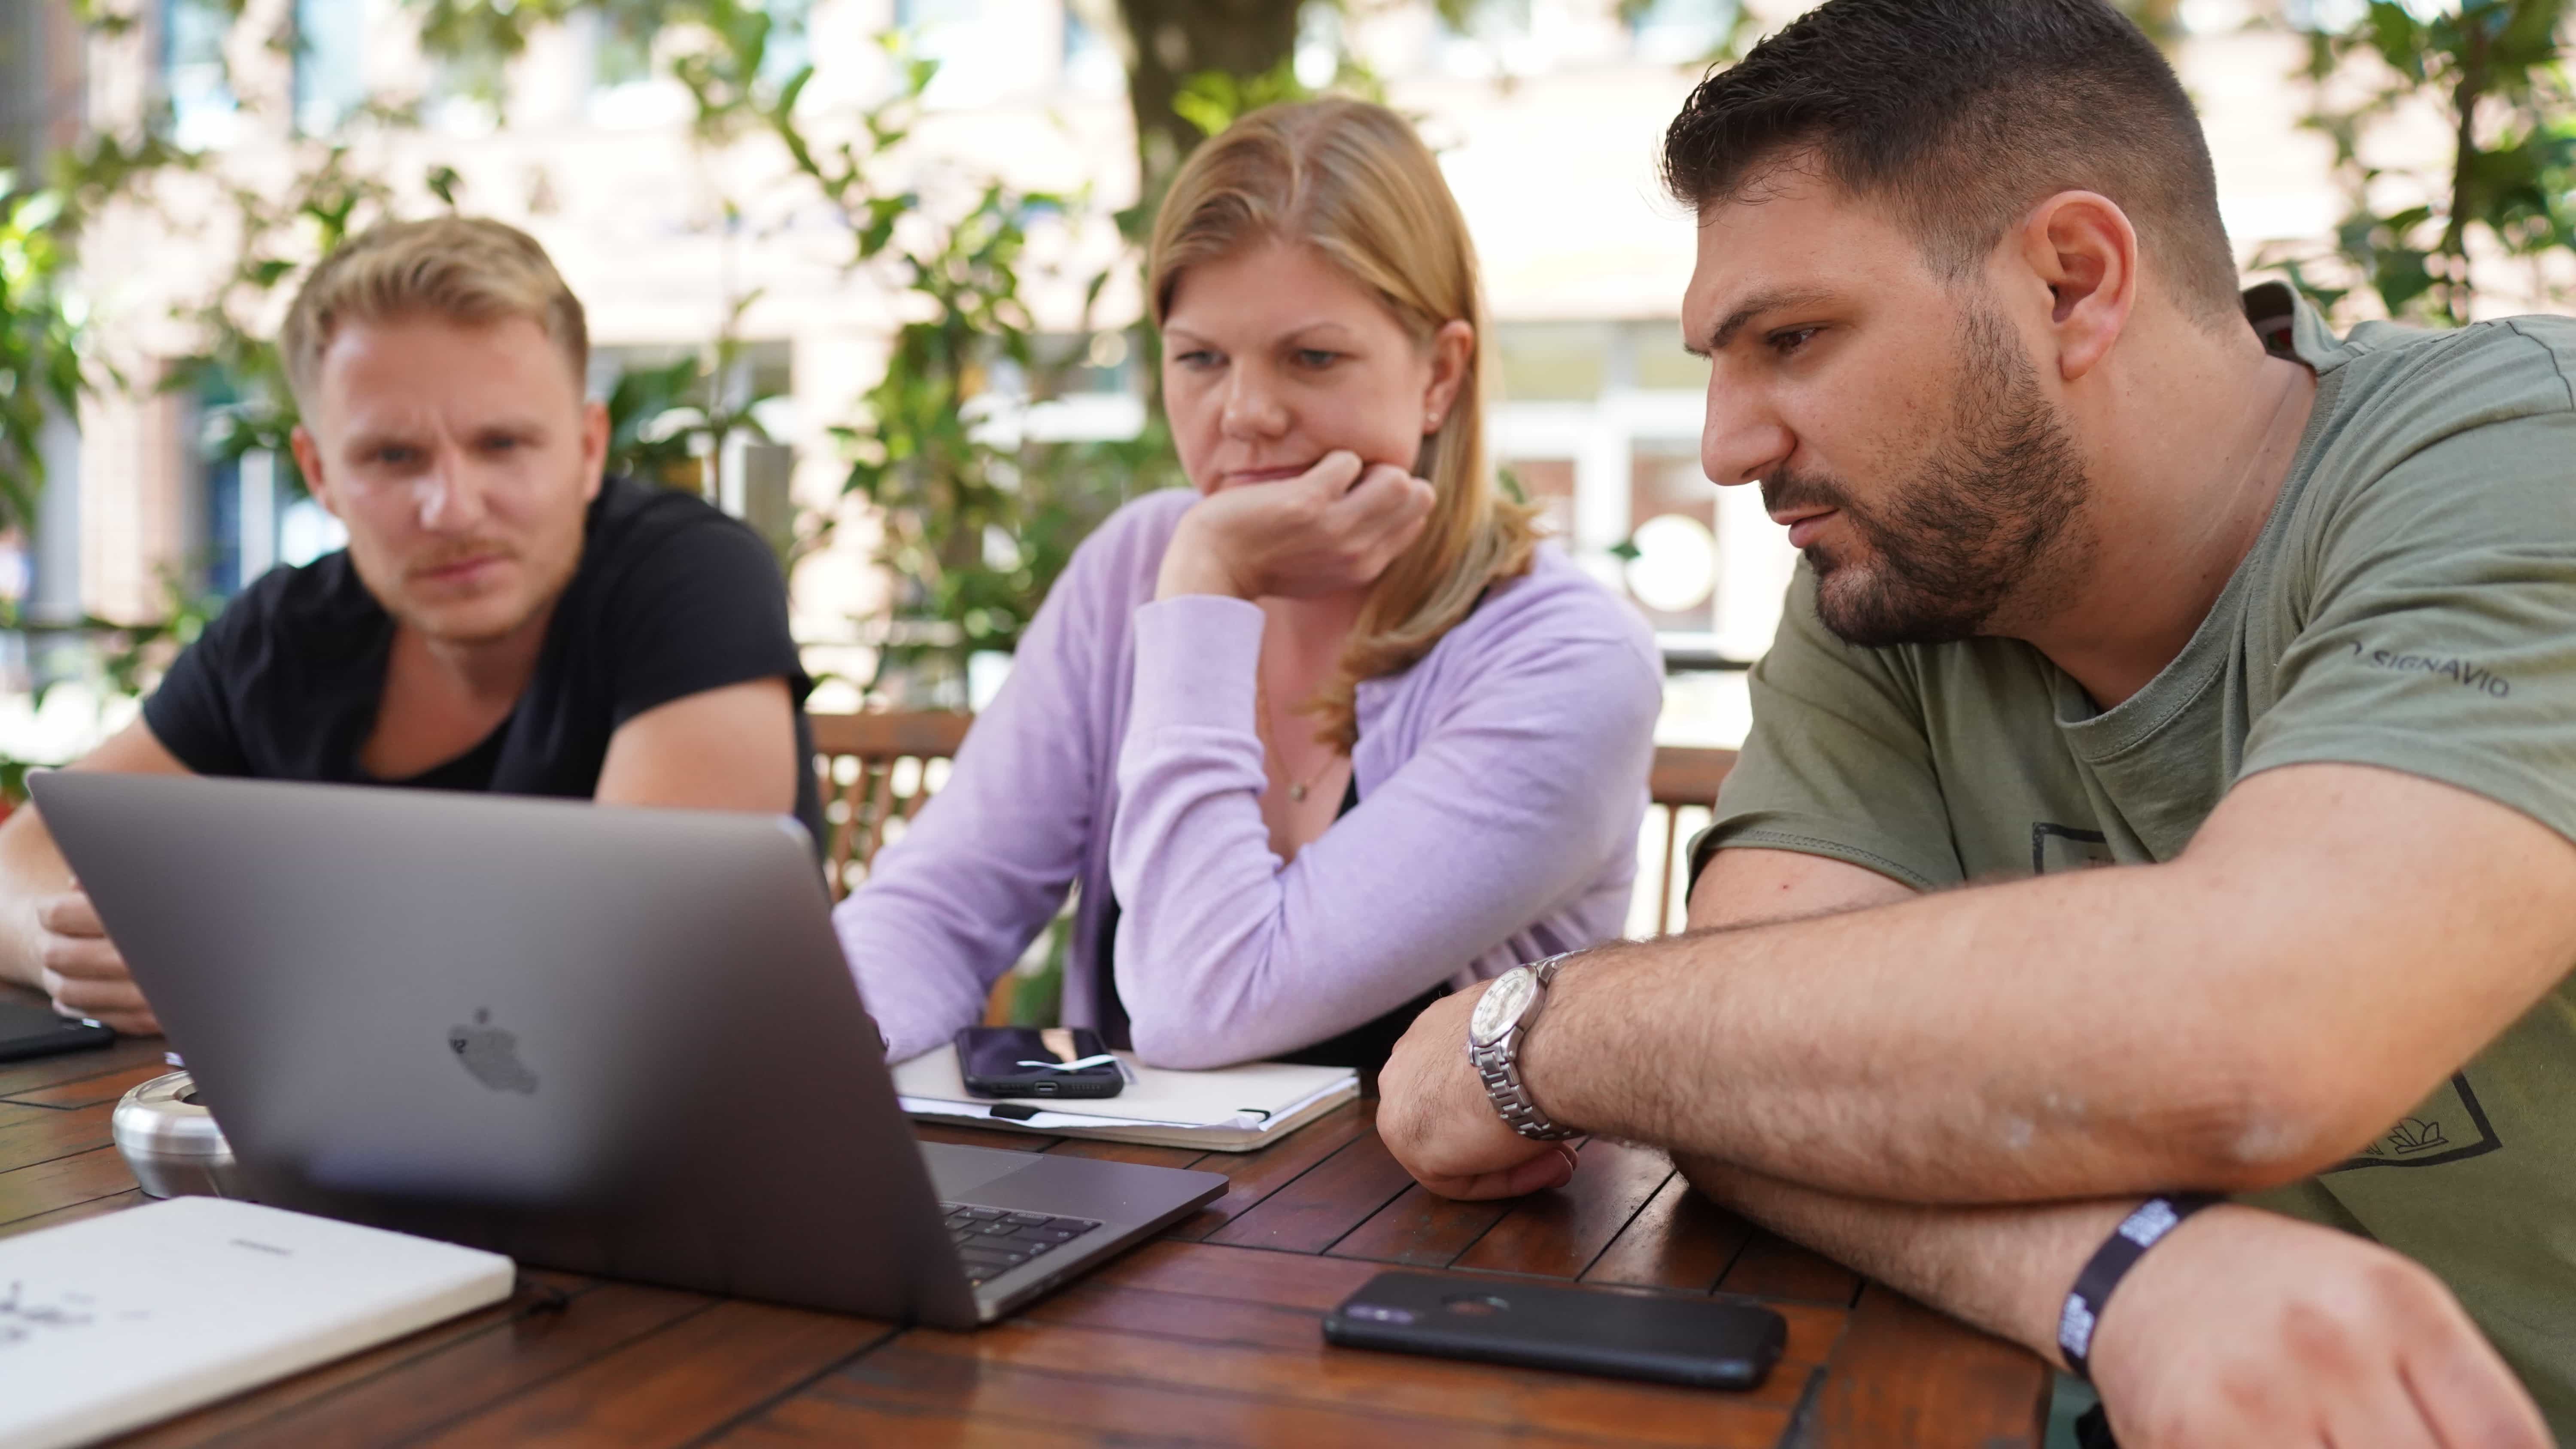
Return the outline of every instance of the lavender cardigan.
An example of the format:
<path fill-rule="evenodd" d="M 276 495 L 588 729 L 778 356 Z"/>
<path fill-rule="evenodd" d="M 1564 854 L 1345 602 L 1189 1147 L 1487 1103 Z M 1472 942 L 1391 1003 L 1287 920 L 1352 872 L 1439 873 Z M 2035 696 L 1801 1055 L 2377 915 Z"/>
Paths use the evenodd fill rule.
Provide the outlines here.
<path fill-rule="evenodd" d="M 1209 1067 L 1293 1051 L 1380 1016 L 1444 980 L 1463 986 L 1526 961 L 1617 936 L 1626 921 L 1661 685 L 1660 664 L 1643 620 L 1548 544 L 1526 576 L 1503 583 L 1410 670 L 1359 684 L 1354 768 L 1361 803 L 1281 868 L 1259 808 L 1265 760 L 1254 726 L 1254 679 L 1264 615 L 1245 601 L 1201 595 L 1152 601 L 1161 557 L 1194 492 L 1170 489 L 1126 505 L 1082 545 L 1025 634 L 1008 680 L 962 746 L 949 781 L 834 915 L 841 943 L 896 1061 L 930 1050 L 980 1018 L 987 991 L 1081 884 L 1061 1014 L 1066 1025 L 1094 1025 L 1098 936 L 1112 890 L 1122 909 L 1114 945 L 1120 994 L 1140 1058 L 1167 1067 Z"/>

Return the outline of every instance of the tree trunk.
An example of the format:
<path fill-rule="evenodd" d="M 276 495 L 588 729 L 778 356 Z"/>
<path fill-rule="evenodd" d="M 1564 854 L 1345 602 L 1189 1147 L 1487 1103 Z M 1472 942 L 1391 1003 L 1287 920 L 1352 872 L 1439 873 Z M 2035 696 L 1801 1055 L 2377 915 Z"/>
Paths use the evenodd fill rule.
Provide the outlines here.
<path fill-rule="evenodd" d="M 1141 236 L 1179 164 L 1202 138 L 1198 130 L 1172 110 L 1172 103 L 1185 80 L 1211 70 L 1246 79 L 1268 73 L 1293 56 L 1300 0 L 1116 0 L 1117 14 L 1125 30 L 1129 96 L 1136 129 L 1140 174 L 1139 204 L 1133 231 Z"/>

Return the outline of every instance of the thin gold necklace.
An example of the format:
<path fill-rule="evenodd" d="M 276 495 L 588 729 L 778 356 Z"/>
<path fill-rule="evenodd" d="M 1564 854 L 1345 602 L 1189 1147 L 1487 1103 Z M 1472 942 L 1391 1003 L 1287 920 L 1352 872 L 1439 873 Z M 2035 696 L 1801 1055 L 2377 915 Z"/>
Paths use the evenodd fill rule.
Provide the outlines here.
<path fill-rule="evenodd" d="M 1268 726 L 1268 700 L 1265 686 L 1256 672 L 1256 733 L 1268 755 L 1278 760 L 1284 772 L 1286 762 L 1285 757 L 1272 740 Z M 1339 751 L 1329 751 L 1323 765 L 1319 767 L 1303 782 L 1291 778 L 1287 790 L 1292 803 L 1304 803 L 1313 788 L 1340 758 Z"/>

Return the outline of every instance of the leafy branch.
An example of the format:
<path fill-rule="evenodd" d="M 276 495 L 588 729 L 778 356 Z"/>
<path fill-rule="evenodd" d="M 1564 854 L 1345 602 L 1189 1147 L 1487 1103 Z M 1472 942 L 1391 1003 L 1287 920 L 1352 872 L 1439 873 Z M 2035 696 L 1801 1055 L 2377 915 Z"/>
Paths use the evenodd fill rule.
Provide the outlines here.
<path fill-rule="evenodd" d="M 2576 93 L 2571 92 L 2561 37 L 2570 18 L 2570 0 L 2462 0 L 2454 7 L 2419 15 L 2424 6 L 2374 0 L 2348 31 L 2310 33 L 2303 76 L 2315 99 L 2302 124 L 2330 138 L 2348 206 L 2330 251 L 2279 247 L 2259 260 L 2282 267 L 2331 306 L 2366 288 L 2389 316 L 2456 326 L 2469 320 L 2478 286 L 2472 263 L 2481 255 L 2535 261 L 2576 245 Z M 2405 107 L 2427 101 L 2437 106 L 2449 138 L 2446 164 L 2437 170 L 2385 164 L 2373 158 Z"/>

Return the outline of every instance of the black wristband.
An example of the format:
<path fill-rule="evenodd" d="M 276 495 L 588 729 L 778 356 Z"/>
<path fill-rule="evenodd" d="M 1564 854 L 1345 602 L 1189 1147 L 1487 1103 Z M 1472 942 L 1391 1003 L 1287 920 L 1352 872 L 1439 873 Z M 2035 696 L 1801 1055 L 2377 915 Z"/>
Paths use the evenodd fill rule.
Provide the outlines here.
<path fill-rule="evenodd" d="M 2151 1198 L 2127 1215 L 2082 1269 L 2062 1308 L 2057 1339 L 2072 1373 L 2089 1382 L 2089 1349 L 2094 1330 L 2111 1293 L 2145 1253 L 2190 1215 L 2224 1199 L 2212 1194 L 2178 1194 Z"/>

